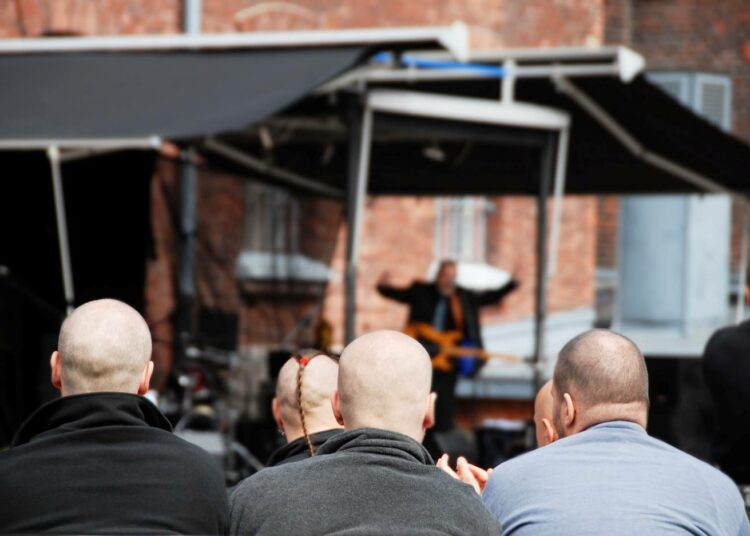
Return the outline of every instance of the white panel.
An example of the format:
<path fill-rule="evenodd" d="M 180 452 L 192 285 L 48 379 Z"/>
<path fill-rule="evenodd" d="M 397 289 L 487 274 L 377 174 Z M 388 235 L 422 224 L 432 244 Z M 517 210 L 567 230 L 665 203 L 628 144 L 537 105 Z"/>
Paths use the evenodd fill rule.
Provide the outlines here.
<path fill-rule="evenodd" d="M 695 95 L 694 110 L 701 115 L 716 125 L 725 130 L 731 130 L 731 80 L 728 76 L 723 76 L 703 74 L 697 74 L 695 78 Z"/>

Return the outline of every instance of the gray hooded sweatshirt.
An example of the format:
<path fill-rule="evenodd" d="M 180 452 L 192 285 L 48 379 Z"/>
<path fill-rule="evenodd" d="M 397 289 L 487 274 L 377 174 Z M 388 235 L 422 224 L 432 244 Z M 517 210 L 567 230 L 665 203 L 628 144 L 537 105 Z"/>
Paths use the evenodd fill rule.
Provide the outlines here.
<path fill-rule="evenodd" d="M 421 444 L 403 434 L 377 429 L 357 429 L 336 435 L 321 446 L 314 458 L 263 470 L 242 482 L 230 497 L 230 532 L 234 534 L 272 536 L 277 535 L 435 535 L 442 534 L 475 536 L 500 534 L 500 526 L 485 507 L 473 489 L 441 471 Z"/>

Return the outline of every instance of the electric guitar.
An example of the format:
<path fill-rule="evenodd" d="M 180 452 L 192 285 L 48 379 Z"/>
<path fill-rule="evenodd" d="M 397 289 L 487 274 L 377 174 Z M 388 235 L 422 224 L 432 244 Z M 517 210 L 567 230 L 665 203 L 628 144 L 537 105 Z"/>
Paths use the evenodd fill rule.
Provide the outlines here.
<path fill-rule="evenodd" d="M 410 323 L 402 330 L 405 334 L 420 341 L 429 342 L 439 347 L 438 353 L 431 358 L 434 369 L 445 372 L 451 372 L 454 368 L 454 360 L 465 358 L 487 360 L 494 359 L 509 362 L 521 362 L 522 358 L 515 355 L 492 352 L 488 352 L 480 348 L 461 346 L 463 335 L 458 331 L 452 331 L 440 332 L 428 323 Z"/>

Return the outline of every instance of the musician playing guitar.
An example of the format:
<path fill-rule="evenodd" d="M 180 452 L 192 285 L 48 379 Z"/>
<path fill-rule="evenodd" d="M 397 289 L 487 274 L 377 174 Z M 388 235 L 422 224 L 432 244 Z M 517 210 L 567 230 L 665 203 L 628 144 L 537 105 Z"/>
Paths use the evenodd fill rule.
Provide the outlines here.
<path fill-rule="evenodd" d="M 513 277 L 509 282 L 497 289 L 481 292 L 475 292 L 456 286 L 457 265 L 454 261 L 446 260 L 441 263 L 434 283 L 424 283 L 416 282 L 406 288 L 397 288 L 389 285 L 390 278 L 388 272 L 383 273 L 378 283 L 377 289 L 382 296 L 410 305 L 409 321 L 410 326 L 428 325 L 438 332 L 460 332 L 465 340 L 471 341 L 474 347 L 483 348 L 479 319 L 479 309 L 483 306 L 490 305 L 498 302 L 520 285 Z M 433 358 L 433 390 L 438 394 L 435 412 L 435 431 L 444 431 L 452 428 L 455 405 L 454 393 L 457 379 L 456 360 L 442 359 L 440 345 L 417 336 Z"/>

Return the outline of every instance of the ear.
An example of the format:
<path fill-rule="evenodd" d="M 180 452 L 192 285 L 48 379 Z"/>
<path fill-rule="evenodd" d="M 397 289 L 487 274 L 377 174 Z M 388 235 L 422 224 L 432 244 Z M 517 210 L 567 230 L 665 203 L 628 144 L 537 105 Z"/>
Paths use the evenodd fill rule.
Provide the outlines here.
<path fill-rule="evenodd" d="M 423 429 L 427 430 L 433 427 L 435 423 L 435 407 L 437 395 L 435 392 L 431 392 L 428 396 L 426 409 L 423 421 Z"/>
<path fill-rule="evenodd" d="M 62 385 L 60 363 L 60 355 L 58 351 L 54 351 L 51 355 L 50 361 L 51 377 L 51 382 L 54 387 L 59 390 L 62 390 Z"/>
<path fill-rule="evenodd" d="M 546 440 L 547 444 L 553 443 L 555 441 L 559 438 L 559 434 L 552 423 L 549 418 L 543 418 L 541 421 L 544 428 L 544 433 Z"/>
<path fill-rule="evenodd" d="M 563 424 L 567 427 L 571 427 L 575 421 L 576 417 L 576 410 L 574 401 L 569 393 L 563 393 Z"/>
<path fill-rule="evenodd" d="M 144 370 L 138 389 L 137 394 L 144 395 L 148 392 L 151 378 L 153 373 L 154 365 L 153 361 L 149 360 Z"/>
<path fill-rule="evenodd" d="M 337 421 L 340 425 L 345 427 L 344 419 L 341 410 L 340 402 L 340 398 L 338 390 L 335 390 L 331 396 L 331 401 L 333 413 Z"/>
<path fill-rule="evenodd" d="M 273 418 L 277 425 L 280 430 L 284 433 L 284 425 L 281 416 L 280 404 L 278 398 L 273 397 L 271 406 Z"/>

